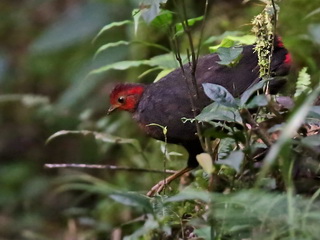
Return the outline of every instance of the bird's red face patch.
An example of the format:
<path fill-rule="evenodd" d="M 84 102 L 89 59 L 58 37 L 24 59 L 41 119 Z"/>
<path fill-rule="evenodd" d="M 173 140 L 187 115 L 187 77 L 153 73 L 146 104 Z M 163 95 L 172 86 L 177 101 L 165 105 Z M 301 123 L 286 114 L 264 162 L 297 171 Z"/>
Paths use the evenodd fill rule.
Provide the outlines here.
<path fill-rule="evenodd" d="M 285 57 L 284 63 L 291 65 L 292 61 L 291 54 L 289 53 L 287 53 Z"/>
<path fill-rule="evenodd" d="M 111 106 L 109 110 L 109 112 L 111 112 L 116 109 L 119 109 L 133 112 L 137 106 L 137 105 L 144 90 L 144 86 L 135 84 L 118 84 L 113 90 L 110 95 L 110 100 Z"/>

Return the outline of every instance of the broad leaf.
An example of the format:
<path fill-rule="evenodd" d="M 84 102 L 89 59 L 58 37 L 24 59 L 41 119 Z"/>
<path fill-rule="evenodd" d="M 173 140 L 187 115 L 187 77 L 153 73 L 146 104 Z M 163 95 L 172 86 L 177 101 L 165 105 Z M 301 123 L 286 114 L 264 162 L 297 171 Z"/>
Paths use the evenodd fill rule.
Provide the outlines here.
<path fill-rule="evenodd" d="M 253 97 L 253 98 L 246 106 L 246 108 L 251 108 L 262 107 L 268 105 L 268 100 L 266 96 L 266 95 L 262 94 L 264 95 L 258 95 Z"/>
<path fill-rule="evenodd" d="M 240 59 L 243 48 L 241 47 L 232 47 L 228 48 L 222 47 L 217 50 L 218 56 L 219 54 L 220 61 L 216 62 L 222 65 L 231 66 L 237 63 L 238 60 Z"/>
<path fill-rule="evenodd" d="M 213 173 L 214 170 L 213 163 L 211 156 L 207 153 L 201 153 L 196 156 L 196 158 L 199 164 L 207 174 L 209 174 Z"/>
<path fill-rule="evenodd" d="M 154 18 L 151 23 L 151 25 L 161 30 L 167 30 L 168 27 L 172 24 L 173 16 L 173 12 L 166 10 L 162 10 L 159 15 Z"/>
<path fill-rule="evenodd" d="M 208 122 L 216 120 L 219 121 L 235 122 L 241 124 L 243 124 L 242 119 L 238 110 L 234 108 L 225 106 L 214 102 L 203 109 L 201 113 L 197 116 L 196 117 L 197 120 L 203 122 Z"/>
<path fill-rule="evenodd" d="M 240 105 L 243 106 L 247 103 L 248 100 L 254 93 L 263 88 L 264 84 L 269 80 L 263 80 L 255 84 L 244 92 L 241 97 L 240 100 Z"/>
<path fill-rule="evenodd" d="M 227 157 L 223 159 L 220 159 L 215 163 L 220 164 L 221 164 L 229 166 L 233 168 L 238 172 L 240 171 L 240 167 L 243 161 L 244 157 L 244 153 L 241 151 L 232 151 Z"/>
<path fill-rule="evenodd" d="M 303 138 L 301 141 L 302 144 L 308 147 L 319 147 L 320 145 L 320 135 L 318 134 L 316 135 L 314 135 Z"/>
<path fill-rule="evenodd" d="M 220 85 L 209 83 L 204 83 L 203 86 L 204 91 L 207 96 L 214 101 L 223 105 L 230 107 L 237 107 L 237 105 L 234 97 L 229 93 L 227 89 Z"/>

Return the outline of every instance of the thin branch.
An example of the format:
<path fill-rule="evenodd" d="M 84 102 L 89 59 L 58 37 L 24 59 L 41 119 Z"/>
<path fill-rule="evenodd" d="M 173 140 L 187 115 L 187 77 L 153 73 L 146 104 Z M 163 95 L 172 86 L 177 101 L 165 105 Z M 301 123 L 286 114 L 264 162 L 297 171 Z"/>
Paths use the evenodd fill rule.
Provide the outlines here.
<path fill-rule="evenodd" d="M 203 35 L 206 21 L 207 20 L 208 4 L 208 0 L 206 0 L 205 4 L 204 15 L 201 27 L 200 34 L 199 42 L 197 51 L 197 55 L 196 57 L 197 61 L 198 61 L 200 53 L 201 45 L 203 39 Z"/>
<path fill-rule="evenodd" d="M 253 119 L 250 113 L 247 109 L 242 109 L 240 112 L 241 115 L 243 119 L 244 119 L 252 126 L 252 130 L 258 135 L 265 144 L 269 147 L 273 144 L 272 143 L 269 138 L 265 131 L 260 128 L 258 123 Z"/>
<path fill-rule="evenodd" d="M 108 165 L 88 164 L 76 164 L 70 163 L 72 164 L 45 164 L 44 167 L 47 168 L 78 168 L 97 169 L 104 169 L 116 171 L 120 171 L 139 172 L 160 173 L 163 174 L 163 173 L 168 174 L 173 174 L 177 172 L 173 170 L 166 170 L 164 171 L 152 169 L 137 168 L 127 167 L 121 167 L 112 165 Z"/>
<path fill-rule="evenodd" d="M 191 54 L 187 48 L 187 52 L 189 63 L 191 78 L 191 82 L 193 87 L 191 90 L 187 74 L 185 72 L 179 52 L 178 44 L 176 38 L 173 39 L 175 42 L 174 46 L 177 48 L 175 50 L 176 54 L 176 58 L 179 63 L 181 69 L 188 88 L 190 101 L 194 118 L 195 118 L 198 113 L 199 108 L 197 110 L 195 102 L 199 97 L 199 92 L 196 77 L 196 71 L 199 54 L 200 47 L 204 28 L 204 23 L 202 24 L 200 40 L 199 45 L 197 49 L 197 54 L 195 51 L 194 45 L 191 33 L 191 29 L 188 23 L 185 1 L 182 0 L 182 20 L 179 14 L 178 16 L 179 18 L 185 33 L 186 33 L 189 43 Z M 206 150 L 206 145 L 203 139 L 199 122 L 196 121 L 195 123 L 198 136 L 203 149 Z M 205 10 L 205 14 L 203 22 L 205 21 L 207 13 L 208 1 L 206 1 Z M 175 6 L 178 12 L 179 8 L 175 0 L 174 2 Z M 191 56 L 191 62 L 190 59 L 190 54 Z"/>

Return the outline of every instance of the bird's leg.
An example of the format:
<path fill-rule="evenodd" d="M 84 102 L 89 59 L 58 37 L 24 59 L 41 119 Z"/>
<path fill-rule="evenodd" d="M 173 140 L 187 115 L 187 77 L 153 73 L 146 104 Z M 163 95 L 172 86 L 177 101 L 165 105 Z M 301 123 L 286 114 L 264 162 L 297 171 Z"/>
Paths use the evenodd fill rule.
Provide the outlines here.
<path fill-rule="evenodd" d="M 161 181 L 151 188 L 151 189 L 147 194 L 147 196 L 151 197 L 155 195 L 157 193 L 159 193 L 164 189 L 165 185 L 169 184 L 170 183 L 174 180 L 180 177 L 184 174 L 194 169 L 193 167 L 187 167 L 177 172 L 172 175 Z"/>

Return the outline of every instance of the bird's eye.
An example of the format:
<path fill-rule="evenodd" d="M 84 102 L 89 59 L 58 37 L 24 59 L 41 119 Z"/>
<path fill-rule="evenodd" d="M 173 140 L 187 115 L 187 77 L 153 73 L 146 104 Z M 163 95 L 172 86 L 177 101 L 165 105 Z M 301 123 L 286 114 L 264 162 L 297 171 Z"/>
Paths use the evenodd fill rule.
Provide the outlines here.
<path fill-rule="evenodd" d="M 120 103 L 124 103 L 125 101 L 125 97 L 122 96 L 118 98 L 118 102 Z"/>

